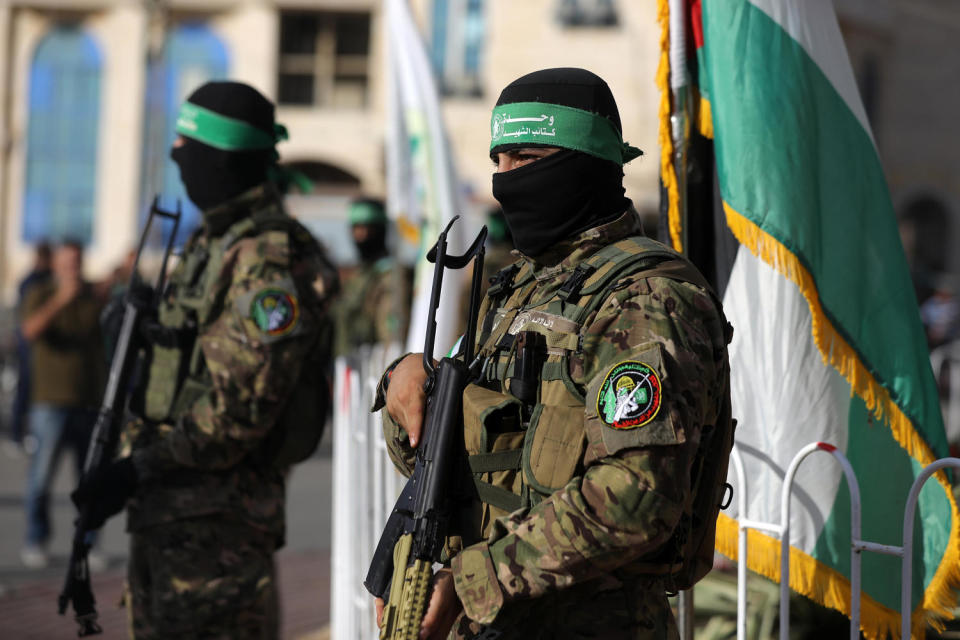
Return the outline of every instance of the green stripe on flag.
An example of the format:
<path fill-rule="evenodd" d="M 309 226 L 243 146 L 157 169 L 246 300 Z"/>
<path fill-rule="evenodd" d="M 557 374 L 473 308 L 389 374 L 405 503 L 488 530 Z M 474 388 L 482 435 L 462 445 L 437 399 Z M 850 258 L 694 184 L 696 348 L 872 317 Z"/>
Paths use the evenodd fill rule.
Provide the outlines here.
<path fill-rule="evenodd" d="M 948 451 L 914 293 L 882 170 L 871 140 L 850 110 L 802 48 L 765 14 L 748 3 L 725 2 L 704 5 L 705 52 L 715 128 L 718 171 L 723 197 L 732 207 L 792 251 L 813 276 L 825 313 L 881 384 L 887 388 L 936 455 L 944 456 Z"/>

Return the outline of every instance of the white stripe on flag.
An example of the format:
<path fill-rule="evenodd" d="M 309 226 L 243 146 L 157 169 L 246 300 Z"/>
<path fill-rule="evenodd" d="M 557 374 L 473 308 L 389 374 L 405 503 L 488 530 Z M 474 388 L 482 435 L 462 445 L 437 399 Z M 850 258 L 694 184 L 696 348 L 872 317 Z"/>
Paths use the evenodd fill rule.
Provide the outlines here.
<path fill-rule="evenodd" d="M 802 447 L 814 441 L 829 442 L 845 453 L 847 442 L 850 386 L 835 369 L 826 365 L 811 336 L 811 316 L 807 303 L 796 286 L 740 245 L 723 301 L 725 310 L 736 331 L 729 350 L 733 415 L 738 421 L 736 439 L 746 470 L 749 520 L 779 523 L 782 480 L 791 460 Z M 839 464 L 808 464 L 801 467 L 797 476 L 791 520 L 791 544 L 795 547 L 811 554 L 834 504 L 842 476 Z M 739 519 L 735 501 L 727 515 Z M 736 478 L 731 474 L 730 483 L 736 485 Z"/>

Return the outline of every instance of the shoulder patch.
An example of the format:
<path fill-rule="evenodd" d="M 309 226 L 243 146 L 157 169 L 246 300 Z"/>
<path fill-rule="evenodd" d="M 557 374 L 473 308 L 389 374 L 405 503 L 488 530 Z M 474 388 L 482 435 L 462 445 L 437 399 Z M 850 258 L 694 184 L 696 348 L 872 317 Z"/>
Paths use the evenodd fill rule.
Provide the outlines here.
<path fill-rule="evenodd" d="M 300 308 L 298 300 L 294 294 L 284 289 L 267 287 L 257 292 L 251 300 L 249 310 L 249 317 L 263 334 L 269 337 L 278 337 L 286 335 L 294 331 L 297 327 L 300 317 Z"/>
<path fill-rule="evenodd" d="M 597 414 L 605 425 L 614 429 L 623 430 L 639 428 L 651 422 L 659 412 L 662 400 L 662 383 L 655 369 L 644 362 L 628 360 L 613 366 L 601 384 L 597 397 Z"/>

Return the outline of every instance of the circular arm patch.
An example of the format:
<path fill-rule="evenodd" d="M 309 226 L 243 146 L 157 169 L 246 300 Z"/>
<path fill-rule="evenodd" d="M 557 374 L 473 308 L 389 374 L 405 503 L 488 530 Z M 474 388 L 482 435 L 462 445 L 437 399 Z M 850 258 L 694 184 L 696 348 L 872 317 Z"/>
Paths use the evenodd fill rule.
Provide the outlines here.
<path fill-rule="evenodd" d="M 597 398 L 597 413 L 603 423 L 610 427 L 623 430 L 637 428 L 647 424 L 655 418 L 661 405 L 662 388 L 661 381 L 655 370 L 645 363 L 636 361 L 624 361 L 613 367 L 601 384 Z"/>
<path fill-rule="evenodd" d="M 250 316 L 258 328 L 265 334 L 272 337 L 285 335 L 291 332 L 296 327 L 300 312 L 297 300 L 294 296 L 285 290 L 269 288 L 258 292 L 251 302 L 250 309 Z"/>

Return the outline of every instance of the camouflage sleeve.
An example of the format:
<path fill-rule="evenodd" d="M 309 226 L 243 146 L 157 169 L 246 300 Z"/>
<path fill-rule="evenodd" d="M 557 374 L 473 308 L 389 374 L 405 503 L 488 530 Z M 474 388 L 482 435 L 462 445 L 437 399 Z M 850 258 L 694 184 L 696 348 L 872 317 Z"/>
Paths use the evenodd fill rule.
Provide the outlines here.
<path fill-rule="evenodd" d="M 393 342 L 403 342 L 406 336 L 409 313 L 409 289 L 404 267 L 395 264 L 389 271 L 382 273 L 373 289 L 372 296 L 374 300 L 374 321 L 377 342 L 386 344 Z"/>
<path fill-rule="evenodd" d="M 699 439 L 699 433 L 717 376 L 717 345 L 723 345 L 721 324 L 708 295 L 691 285 L 653 278 L 633 282 L 610 297 L 585 332 L 584 359 L 571 361 L 571 376 L 586 386 L 585 416 L 586 448 L 584 472 L 537 505 L 499 520 L 488 541 L 469 547 L 452 561 L 456 588 L 468 617 L 483 624 L 491 624 L 511 601 L 536 597 L 609 573 L 655 551 L 670 539 L 688 501 L 690 469 Z"/>
<path fill-rule="evenodd" d="M 380 411 L 385 442 L 389 457 L 398 471 L 406 477 L 411 474 L 415 465 L 415 450 L 410 446 L 408 437 L 405 431 L 399 426 L 385 409 L 387 378 L 394 367 L 409 354 L 404 354 L 392 362 L 381 377 L 377 390 L 374 404 L 371 408 L 371 412 Z"/>
<path fill-rule="evenodd" d="M 139 472 L 154 473 L 170 467 L 221 469 L 232 467 L 262 444 L 280 416 L 284 403 L 294 389 L 302 364 L 317 345 L 321 322 L 326 321 L 321 301 L 325 286 L 318 275 L 312 291 L 304 291 L 303 283 L 298 287 L 282 255 L 271 257 L 276 248 L 263 235 L 236 243 L 236 254 L 227 257 L 221 276 L 229 281 L 221 311 L 200 333 L 198 340 L 212 383 L 169 428 L 157 430 L 158 438 L 147 447 L 133 452 L 134 460 Z"/>

